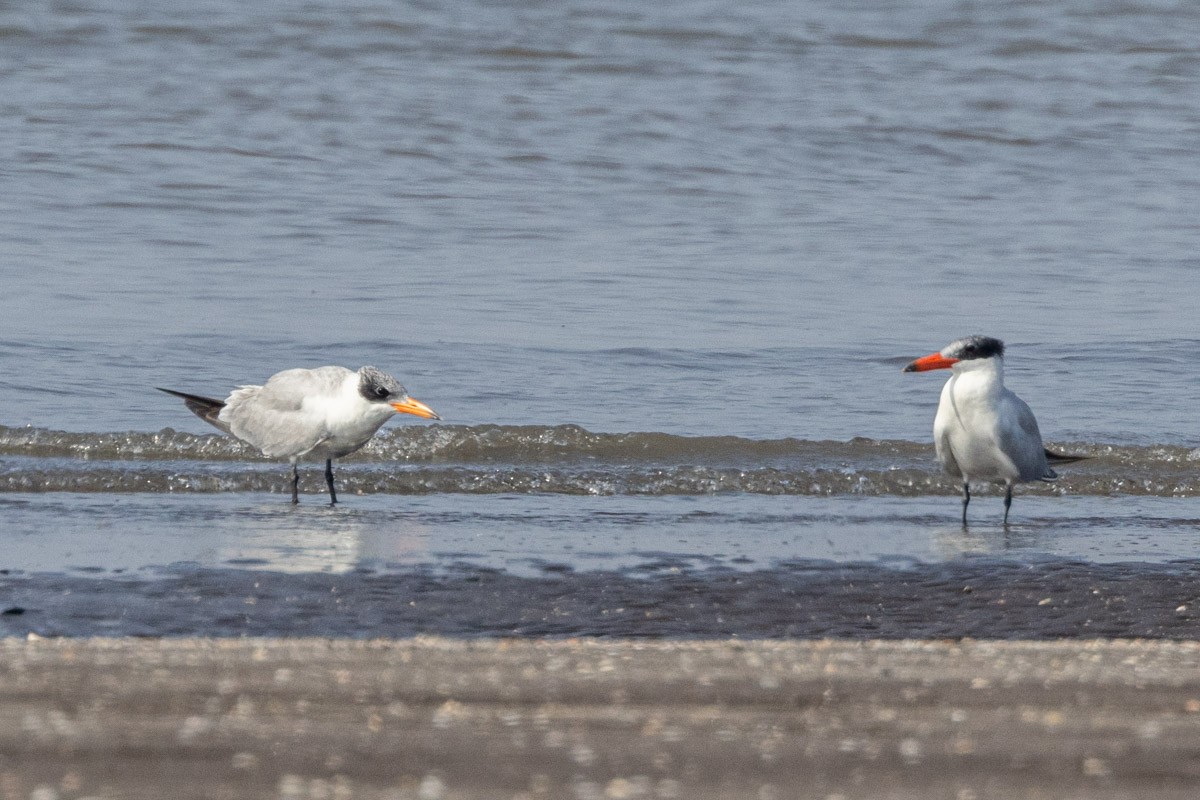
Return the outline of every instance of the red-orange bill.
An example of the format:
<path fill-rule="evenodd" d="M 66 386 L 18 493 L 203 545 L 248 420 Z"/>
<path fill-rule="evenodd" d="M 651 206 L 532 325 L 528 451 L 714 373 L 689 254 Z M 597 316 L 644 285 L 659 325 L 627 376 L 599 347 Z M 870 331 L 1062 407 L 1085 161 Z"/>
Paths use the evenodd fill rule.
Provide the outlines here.
<path fill-rule="evenodd" d="M 416 399 L 407 396 L 404 400 L 390 403 L 391 406 L 398 412 L 411 414 L 423 418 L 441 420 L 440 416 L 430 408 Z"/>
<path fill-rule="evenodd" d="M 913 372 L 926 371 L 949 368 L 956 364 L 961 359 L 950 358 L 944 357 L 940 352 L 936 352 L 915 360 L 908 364 L 903 371 L 908 372 Z"/>

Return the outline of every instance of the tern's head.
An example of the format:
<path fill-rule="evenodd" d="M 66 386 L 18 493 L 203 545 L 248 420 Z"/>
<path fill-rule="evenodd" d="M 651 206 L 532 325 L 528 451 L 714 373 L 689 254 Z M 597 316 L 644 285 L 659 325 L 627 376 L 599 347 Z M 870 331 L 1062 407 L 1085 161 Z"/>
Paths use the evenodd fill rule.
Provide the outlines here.
<path fill-rule="evenodd" d="M 441 419 L 434 411 L 424 404 L 408 395 L 406 389 L 392 376 L 372 366 L 364 366 L 358 371 L 359 377 L 358 392 L 369 403 L 375 403 L 389 406 L 397 412 L 406 413 L 428 419 Z"/>
<path fill-rule="evenodd" d="M 996 338 L 976 335 L 967 337 L 954 341 L 940 351 L 915 360 L 905 366 L 903 371 L 910 372 L 926 371 L 953 367 L 959 369 L 993 364 L 1004 356 L 1004 343 Z"/>

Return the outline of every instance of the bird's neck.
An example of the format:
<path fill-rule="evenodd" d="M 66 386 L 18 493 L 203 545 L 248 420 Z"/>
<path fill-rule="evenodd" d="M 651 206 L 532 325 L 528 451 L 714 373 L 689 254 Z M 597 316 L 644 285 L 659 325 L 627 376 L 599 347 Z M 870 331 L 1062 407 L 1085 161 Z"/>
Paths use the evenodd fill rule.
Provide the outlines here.
<path fill-rule="evenodd" d="M 989 394 L 1001 392 L 1004 388 L 1003 373 L 1003 362 L 998 358 L 990 358 L 958 363 L 953 369 L 954 374 L 951 379 L 956 393 Z"/>

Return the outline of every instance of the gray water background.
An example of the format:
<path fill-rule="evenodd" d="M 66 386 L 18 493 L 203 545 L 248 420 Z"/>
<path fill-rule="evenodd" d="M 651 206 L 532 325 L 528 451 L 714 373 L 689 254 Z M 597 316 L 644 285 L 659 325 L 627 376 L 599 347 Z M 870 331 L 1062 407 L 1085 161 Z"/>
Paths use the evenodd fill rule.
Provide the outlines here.
<path fill-rule="evenodd" d="M 19 441 L 0 454 L 10 569 L 34 571 L 147 569 L 180 563 L 289 572 L 459 563 L 528 572 L 547 559 L 583 569 L 630 569 L 667 553 L 687 564 L 763 570 L 785 558 L 936 561 L 966 557 L 1151 562 L 1193 557 L 1200 523 L 1196 245 L 1200 228 L 1200 6 L 1179 2 L 598 3 L 396 3 L 70 2 L 0 3 L 0 423 Z M 650 433 L 647 458 L 579 452 L 561 458 L 596 465 L 600 477 L 555 495 L 564 466 L 520 447 L 479 457 L 500 479 L 479 498 L 405 476 L 429 460 L 393 422 L 380 450 L 342 468 L 354 510 L 277 517 L 276 470 L 247 451 L 211 455 L 204 425 L 153 385 L 217 395 L 286 367 L 372 363 L 394 373 L 468 440 L 502 424 L 535 443 L 569 424 L 600 434 Z M 1047 439 L 1098 457 L 1055 490 L 1037 486 L 1016 500 L 1017 535 L 998 529 L 999 500 L 980 495 L 978 538 L 962 538 L 952 487 L 938 477 L 927 445 L 941 377 L 899 373 L 904 362 L 975 331 L 1008 341 L 1008 383 L 1034 406 Z M 787 497 L 756 488 L 755 448 L 786 440 Z M 722 471 L 657 497 L 638 494 L 648 463 L 675 478 L 696 463 Z M 96 455 L 111 432 L 129 432 L 136 451 Z M 874 440 L 900 443 L 896 464 L 876 456 Z M 412 525 L 432 544 L 403 556 Z M 28 446 L 26 426 L 62 453 Z M 810 471 L 844 476 L 811 490 Z M 163 450 L 143 445 L 169 426 Z"/>
<path fill-rule="evenodd" d="M 85 432 L 188 425 L 145 387 L 161 383 L 217 392 L 292 365 L 379 363 L 455 422 L 581 423 L 587 428 L 814 438 L 924 438 L 936 386 L 890 368 L 976 330 L 1011 342 L 1010 379 L 1040 413 L 1051 438 L 1200 442 L 1194 419 L 1200 128 L 1200 9 L 1189 3 L 1000 2 L 782 3 L 315 3 L 266 7 L 190 2 L 67 2 L 0 6 L 0 142 L 4 146 L 0 222 L 5 309 L 0 325 L 3 423 Z"/>

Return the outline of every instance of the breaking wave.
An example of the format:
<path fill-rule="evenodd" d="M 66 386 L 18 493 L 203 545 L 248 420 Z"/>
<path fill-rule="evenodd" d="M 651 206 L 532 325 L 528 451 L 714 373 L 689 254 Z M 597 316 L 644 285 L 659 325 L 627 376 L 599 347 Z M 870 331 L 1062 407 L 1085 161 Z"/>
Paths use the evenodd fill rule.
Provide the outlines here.
<path fill-rule="evenodd" d="M 897 440 L 814 441 L 797 439 L 756 440 L 737 437 L 689 437 L 660 433 L 595 433 L 576 426 L 486 426 L 415 426 L 388 431 L 376 437 L 360 452 L 339 463 L 338 486 L 345 493 L 425 494 L 436 493 L 548 493 L 586 495 L 695 495 L 735 492 L 770 495 L 918 495 L 958 493 L 957 483 L 938 471 L 931 445 Z M 227 436 L 189 434 L 167 429 L 152 433 L 80 433 L 0 426 L 0 492 L 264 492 L 285 490 L 286 468 Z M 1089 456 L 1088 461 L 1058 469 L 1063 476 L 1054 484 L 1033 484 L 1023 488 L 1026 493 L 1200 496 L 1200 449 L 1167 445 L 1136 446 L 1089 443 L 1054 443 L 1057 450 Z M 324 485 L 317 470 L 301 479 L 312 491 Z"/>

